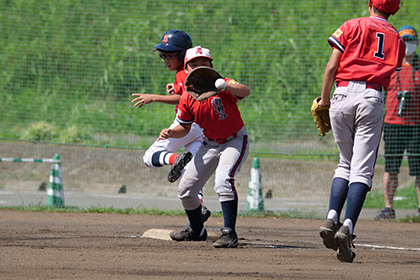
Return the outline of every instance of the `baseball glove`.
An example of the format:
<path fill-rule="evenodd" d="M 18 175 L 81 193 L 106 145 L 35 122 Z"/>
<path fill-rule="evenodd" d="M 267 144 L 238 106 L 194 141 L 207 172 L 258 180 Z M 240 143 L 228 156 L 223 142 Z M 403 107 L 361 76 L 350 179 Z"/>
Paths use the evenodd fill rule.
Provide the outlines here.
<path fill-rule="evenodd" d="M 199 101 L 201 101 L 219 93 L 220 89 L 216 88 L 215 81 L 223 77 L 215 70 L 213 68 L 201 66 L 194 69 L 188 75 L 185 81 L 185 88 L 188 93 L 194 98 Z"/>
<path fill-rule="evenodd" d="M 311 113 L 313 117 L 315 123 L 319 131 L 321 136 L 325 136 L 325 135 L 331 128 L 331 126 L 329 114 L 329 110 L 330 106 L 322 106 L 318 105 L 318 103 L 321 98 L 322 97 L 317 97 L 313 102 L 311 108 Z"/>

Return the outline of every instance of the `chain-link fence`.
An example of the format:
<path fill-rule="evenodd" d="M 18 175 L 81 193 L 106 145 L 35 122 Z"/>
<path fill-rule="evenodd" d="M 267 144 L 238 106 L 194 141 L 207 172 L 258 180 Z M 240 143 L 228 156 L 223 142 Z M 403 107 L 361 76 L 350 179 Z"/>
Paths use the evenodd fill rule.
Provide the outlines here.
<path fill-rule="evenodd" d="M 131 102 L 133 93 L 166 94 L 165 85 L 174 81 L 175 73 L 169 71 L 158 54 L 152 51 L 166 31 L 173 29 L 183 30 L 191 36 L 193 44 L 211 49 L 214 68 L 222 74 L 250 87 L 251 95 L 238 103 L 251 139 L 251 154 L 237 179 L 241 202 L 240 207 L 245 205 L 252 159 L 257 156 L 261 161 L 262 184 L 267 209 L 293 209 L 301 206 L 309 211 L 315 207 L 326 207 L 331 180 L 337 160 L 338 152 L 331 132 L 321 139 L 309 112 L 312 100 L 320 94 L 324 70 L 331 52 L 327 39 L 345 20 L 356 17 L 368 16 L 367 1 L 232 1 L 98 1 L 29 1 L 7 0 L 0 2 L 0 117 L 1 157 L 24 158 L 52 158 L 57 152 L 62 158 L 64 191 L 68 198 L 66 204 L 83 205 L 83 194 L 94 194 L 85 203 L 111 206 L 117 203 L 107 194 L 122 200 L 120 207 L 181 207 L 176 195 L 176 184 L 166 182 L 167 167 L 152 171 L 142 164 L 142 156 L 161 131 L 172 123 L 175 116 L 174 106 L 158 103 L 148 104 L 138 110 Z M 38 185 L 48 179 L 50 166 L 38 163 L 6 163 L 0 163 L 0 191 L 7 193 L 21 193 L 34 191 L 38 200 L 29 202 L 22 197 L 17 203 L 42 203 L 45 196 L 37 191 Z M 397 28 L 408 24 L 416 26 L 420 5 L 416 0 L 402 1 L 400 11 L 389 20 Z M 413 178 L 408 175 L 407 162 L 404 158 L 400 182 L 401 189 L 410 189 L 400 196 L 405 207 L 417 208 Z M 370 207 L 383 208 L 382 178 L 384 169 L 382 144 L 371 197 L 373 203 Z M 208 201 L 213 200 L 216 208 L 218 204 L 210 179 L 205 191 Z M 124 184 L 126 193 L 117 192 Z"/>

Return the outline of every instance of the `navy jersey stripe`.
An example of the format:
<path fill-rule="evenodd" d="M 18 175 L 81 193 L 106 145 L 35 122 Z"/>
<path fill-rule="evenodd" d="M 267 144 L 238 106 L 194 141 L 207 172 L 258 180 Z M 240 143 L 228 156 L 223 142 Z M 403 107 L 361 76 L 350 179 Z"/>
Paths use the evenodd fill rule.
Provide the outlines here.
<path fill-rule="evenodd" d="M 181 124 L 185 124 L 189 125 L 193 123 L 194 121 L 195 120 L 187 121 L 180 119 L 177 115 L 176 120 Z"/>
<path fill-rule="evenodd" d="M 342 52 L 346 51 L 345 50 L 344 46 L 334 37 L 332 36 L 327 40 L 330 42 L 335 46 Z"/>

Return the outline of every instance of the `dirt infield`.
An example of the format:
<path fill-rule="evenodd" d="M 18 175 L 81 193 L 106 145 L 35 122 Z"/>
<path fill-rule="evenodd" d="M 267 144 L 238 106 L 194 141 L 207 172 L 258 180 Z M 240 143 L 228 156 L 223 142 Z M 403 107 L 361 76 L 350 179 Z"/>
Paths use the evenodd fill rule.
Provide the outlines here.
<path fill-rule="evenodd" d="M 355 250 L 356 256 L 354 263 L 341 263 L 336 259 L 334 251 L 324 248 L 317 232 L 322 220 L 260 218 L 239 218 L 237 228 L 240 239 L 240 247 L 233 249 L 215 249 L 210 242 L 178 242 L 142 238 L 142 233 L 151 228 L 176 229 L 185 225 L 186 217 L 105 214 L 91 213 L 40 213 L 0 210 L 0 278 L 5 279 L 381 279 L 419 279 L 420 271 L 420 244 L 418 237 L 420 229 L 420 224 L 388 222 L 359 221 L 356 228 Z M 212 232 L 218 232 L 222 224 L 222 218 L 212 216 L 206 224 L 207 229 Z"/>

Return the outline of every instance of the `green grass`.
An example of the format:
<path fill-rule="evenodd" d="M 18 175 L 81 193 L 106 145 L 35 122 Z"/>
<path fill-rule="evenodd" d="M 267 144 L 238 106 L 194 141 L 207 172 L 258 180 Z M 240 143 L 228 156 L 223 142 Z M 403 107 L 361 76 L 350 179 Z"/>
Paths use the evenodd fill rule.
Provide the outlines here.
<path fill-rule="evenodd" d="M 414 223 L 420 223 L 420 216 L 418 215 L 414 215 L 416 216 L 407 216 L 402 218 L 398 220 L 399 222 Z"/>
<path fill-rule="evenodd" d="M 181 29 L 190 34 L 195 44 L 209 48 L 214 58 L 214 67 L 224 75 L 249 86 L 253 94 L 238 103 L 252 142 L 267 142 L 314 139 L 318 133 L 309 114 L 310 103 L 321 91 L 323 73 L 331 51 L 326 39 L 346 20 L 367 15 L 367 2 L 354 0 L 342 2 L 326 0 L 261 1 L 253 0 L 238 2 L 233 0 L 199 1 L 176 0 L 152 1 L 79 0 L 43 1 L 7 0 L 0 3 L 0 118 L 0 137 L 7 138 L 93 145 L 104 145 L 95 136 L 99 134 L 121 135 L 146 137 L 155 136 L 172 122 L 175 115 L 173 106 L 152 104 L 138 110 L 131 106 L 131 93 L 150 93 L 165 94 L 165 84 L 174 81 L 174 73 L 169 72 L 152 49 L 160 40 L 163 33 L 170 29 Z M 397 27 L 416 22 L 420 3 L 414 0 L 401 2 L 401 10 L 389 20 Z M 49 126 L 53 134 L 37 133 L 34 129 L 40 121 Z M 121 139 L 113 145 L 125 146 L 134 145 L 128 140 Z M 141 142 L 140 147 L 146 148 L 150 142 Z"/>
<path fill-rule="evenodd" d="M 163 216 L 161 215 L 170 216 L 186 216 L 185 211 L 179 210 L 164 210 L 152 208 L 128 208 L 122 209 L 110 207 L 109 208 L 96 206 L 86 208 L 72 207 L 66 207 L 60 208 L 48 206 L 35 206 L 31 206 L 0 207 L 0 209 L 19 211 L 38 212 L 74 213 L 99 213 L 122 214 L 133 214 L 146 215 Z M 285 212 L 271 211 L 247 211 L 238 213 L 238 217 L 263 218 L 286 218 L 309 219 L 318 219 L 315 212 L 304 213 L 294 210 L 290 210 Z M 415 223 L 420 223 L 420 216 L 407 216 L 396 221 L 400 222 Z M 223 217 L 222 212 L 212 212 L 212 217 Z"/>
<path fill-rule="evenodd" d="M 418 202 L 416 190 L 415 185 L 411 185 L 413 186 L 402 188 L 398 188 L 395 195 L 394 200 L 394 209 L 418 209 Z M 368 193 L 364 205 L 365 208 L 384 208 L 385 204 L 383 192 L 377 190 L 373 190 Z"/>
<path fill-rule="evenodd" d="M 137 214 L 154 215 L 158 216 L 162 215 L 173 216 L 180 216 L 185 215 L 185 212 L 180 210 L 164 210 L 152 208 L 126 208 L 122 209 L 118 208 L 108 207 L 92 206 L 87 208 L 73 207 L 56 207 L 48 206 L 30 205 L 28 206 L 0 207 L 2 209 L 21 211 L 36 212 L 46 212 L 69 213 L 101 213 L 124 214 Z"/>
<path fill-rule="evenodd" d="M 186 216 L 185 211 L 181 210 L 164 210 L 152 208 L 125 208 L 123 209 L 111 207 L 106 207 L 94 206 L 86 208 L 72 207 L 57 207 L 33 205 L 28 206 L 0 207 L 0 209 L 4 209 L 20 211 L 39 212 L 75 213 L 101 213 L 124 214 L 137 214 L 161 216 L 161 215 L 172 216 Z M 312 219 L 316 217 L 316 213 L 302 213 L 299 211 L 291 210 L 283 212 L 271 211 L 247 211 L 238 213 L 238 217 L 266 218 L 264 217 L 281 218 L 301 218 Z M 212 217 L 221 217 L 223 216 L 221 212 L 212 212 Z"/>

